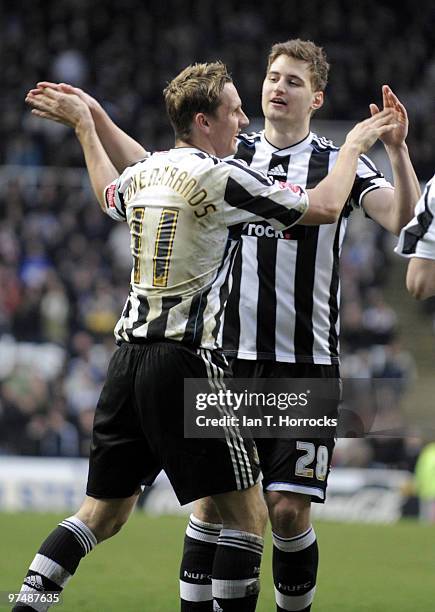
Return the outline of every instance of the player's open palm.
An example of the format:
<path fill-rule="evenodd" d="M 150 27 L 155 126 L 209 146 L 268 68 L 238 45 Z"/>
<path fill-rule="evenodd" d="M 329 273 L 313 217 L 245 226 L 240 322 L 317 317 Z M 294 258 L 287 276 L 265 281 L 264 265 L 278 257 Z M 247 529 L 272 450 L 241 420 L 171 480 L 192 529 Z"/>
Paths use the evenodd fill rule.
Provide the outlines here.
<path fill-rule="evenodd" d="M 355 125 L 347 135 L 346 140 L 346 144 L 358 147 L 360 154 L 365 153 L 371 148 L 378 139 L 383 139 L 396 128 L 395 114 L 392 108 L 387 108 L 377 113 L 371 117 Z"/>
<path fill-rule="evenodd" d="M 392 109 L 394 112 L 394 117 L 396 125 L 394 129 L 387 132 L 381 137 L 382 142 L 387 146 L 400 146 L 404 143 L 408 133 L 408 127 L 409 123 L 406 109 L 388 85 L 384 85 L 382 88 L 383 104 L 383 109 Z M 379 107 L 373 103 L 370 106 L 370 111 L 373 117 L 380 112 Z"/>
<path fill-rule="evenodd" d="M 83 100 L 92 112 L 93 112 L 101 108 L 101 106 L 98 101 L 89 94 L 80 88 L 71 85 L 66 83 L 56 83 L 47 81 L 37 82 L 37 88 L 30 91 L 37 92 L 44 88 L 48 87 L 64 93 L 77 95 L 81 99 Z"/>
<path fill-rule="evenodd" d="M 81 123 L 89 121 L 92 122 L 91 112 L 87 104 L 76 94 L 64 93 L 57 88 L 47 87 L 38 87 L 38 89 L 29 91 L 26 97 L 26 101 L 32 108 L 32 113 L 40 117 L 59 122 L 70 127 L 76 128 Z"/>

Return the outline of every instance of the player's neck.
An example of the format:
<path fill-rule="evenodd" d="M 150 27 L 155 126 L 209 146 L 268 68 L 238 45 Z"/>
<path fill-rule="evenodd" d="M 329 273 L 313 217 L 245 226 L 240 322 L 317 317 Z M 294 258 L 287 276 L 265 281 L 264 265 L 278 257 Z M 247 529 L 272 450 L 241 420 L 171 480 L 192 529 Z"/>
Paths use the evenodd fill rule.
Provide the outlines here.
<path fill-rule="evenodd" d="M 292 125 L 280 123 L 274 123 L 266 119 L 265 122 L 265 136 L 269 143 L 279 149 L 283 149 L 294 145 L 306 138 L 310 130 L 310 126 L 309 122 L 305 124 Z"/>
<path fill-rule="evenodd" d="M 189 140 L 183 139 L 176 139 L 175 144 L 175 148 L 195 148 L 215 156 L 215 150 L 206 139 L 190 138 Z"/>

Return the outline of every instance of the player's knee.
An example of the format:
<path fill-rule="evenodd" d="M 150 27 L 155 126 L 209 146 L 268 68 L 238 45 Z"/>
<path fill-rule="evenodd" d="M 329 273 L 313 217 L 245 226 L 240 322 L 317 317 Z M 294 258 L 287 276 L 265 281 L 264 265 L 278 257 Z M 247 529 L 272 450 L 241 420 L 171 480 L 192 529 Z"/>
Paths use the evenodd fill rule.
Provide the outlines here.
<path fill-rule="evenodd" d="M 259 485 L 253 487 L 242 491 L 219 495 L 214 498 L 222 518 L 224 528 L 235 529 L 262 536 L 267 522 L 267 509 Z"/>
<path fill-rule="evenodd" d="M 86 515 L 88 514 L 81 512 L 77 515 L 88 527 L 93 533 L 99 543 L 112 537 L 118 533 L 126 522 L 128 517 L 121 514 L 108 517 L 107 515 L 99 515 L 95 513 Z"/>
<path fill-rule="evenodd" d="M 286 537 L 291 537 L 300 533 L 309 527 L 310 523 L 310 505 L 309 498 L 299 495 L 280 492 L 268 492 L 266 496 L 270 520 L 274 531 Z"/>

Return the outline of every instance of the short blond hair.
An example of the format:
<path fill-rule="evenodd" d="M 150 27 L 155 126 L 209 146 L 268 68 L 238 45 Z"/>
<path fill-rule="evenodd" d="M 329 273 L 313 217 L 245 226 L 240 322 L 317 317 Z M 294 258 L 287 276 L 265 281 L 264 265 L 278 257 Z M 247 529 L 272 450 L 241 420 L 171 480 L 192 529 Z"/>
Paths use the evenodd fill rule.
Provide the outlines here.
<path fill-rule="evenodd" d="M 188 137 L 191 132 L 192 122 L 195 114 L 200 113 L 214 114 L 220 104 L 222 92 L 226 83 L 233 82 L 226 66 L 221 61 L 210 63 L 196 63 L 187 67 L 167 85 L 163 92 L 166 106 L 166 110 L 175 132 L 176 138 L 182 139 Z"/>
<path fill-rule="evenodd" d="M 318 46 L 313 42 L 308 40 L 292 39 L 288 41 L 274 44 L 271 49 L 268 58 L 268 64 L 267 69 L 269 72 L 271 64 L 280 56 L 283 55 L 299 60 L 305 61 L 309 63 L 311 78 L 311 83 L 314 91 L 324 91 L 326 87 L 328 79 L 328 75 L 330 66 L 323 48 Z"/>

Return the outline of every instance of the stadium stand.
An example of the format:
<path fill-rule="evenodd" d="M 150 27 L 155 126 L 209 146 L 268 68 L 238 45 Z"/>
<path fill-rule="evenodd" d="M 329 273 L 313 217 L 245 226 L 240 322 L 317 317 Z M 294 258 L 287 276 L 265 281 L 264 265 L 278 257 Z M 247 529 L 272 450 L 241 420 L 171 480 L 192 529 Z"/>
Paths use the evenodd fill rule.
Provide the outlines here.
<path fill-rule="evenodd" d="M 124 130 L 151 148 L 166 148 L 173 139 L 164 114 L 160 92 L 170 77 L 189 62 L 220 58 L 229 64 L 249 116 L 260 115 L 259 92 L 267 49 L 274 42 L 294 36 L 312 39 L 326 48 L 332 68 L 322 119 L 357 120 L 367 115 L 369 101 L 379 101 L 381 84 L 389 82 L 408 108 L 412 127 L 408 143 L 421 182 L 432 176 L 435 142 L 427 126 L 434 116 L 435 33 L 428 18 L 431 2 L 423 0 L 415 12 L 415 2 L 350 4 L 342 0 L 299 2 L 273 2 L 266 11 L 243 0 L 188 2 L 173 0 L 116 2 L 63 0 L 30 3 L 25 1 L 1 6 L 0 49 L 3 85 L 0 95 L 3 110 L 0 125 L 0 249 L 0 356 L 0 428 L 0 454 L 87 456 L 94 406 L 114 344 L 112 331 L 126 296 L 129 266 L 128 231 L 103 216 L 89 190 L 81 154 L 73 134 L 63 127 L 32 117 L 23 102 L 26 91 L 41 79 L 71 82 L 94 94 Z M 389 270 L 391 244 L 382 230 L 367 222 L 360 231 L 351 232 L 342 261 L 344 303 L 342 313 L 345 372 L 365 368 L 368 374 L 387 377 L 399 373 L 405 384 L 413 375 L 414 363 L 398 345 L 397 316 L 381 293 Z M 389 453 L 373 446 L 364 448 L 362 464 L 406 464 L 406 449 Z M 347 458 L 338 452 L 337 461 L 346 464 Z M 376 27 L 369 7 L 375 8 Z"/>

